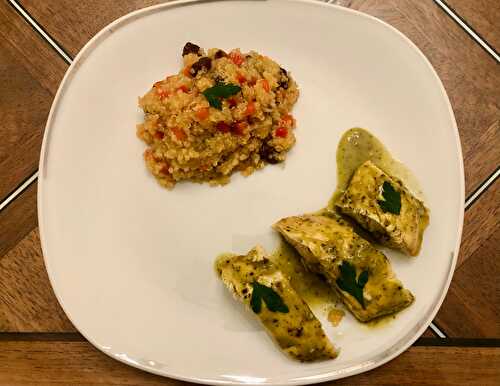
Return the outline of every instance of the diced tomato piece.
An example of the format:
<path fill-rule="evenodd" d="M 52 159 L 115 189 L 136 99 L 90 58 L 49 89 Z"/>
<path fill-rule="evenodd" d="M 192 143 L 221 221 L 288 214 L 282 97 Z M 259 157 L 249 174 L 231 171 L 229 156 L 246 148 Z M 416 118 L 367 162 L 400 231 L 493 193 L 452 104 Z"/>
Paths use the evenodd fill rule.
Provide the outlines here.
<path fill-rule="evenodd" d="M 166 175 L 170 174 L 169 169 L 169 165 L 165 162 L 164 161 L 163 165 L 160 170 L 160 173 Z"/>
<path fill-rule="evenodd" d="M 280 124 L 283 126 L 287 126 L 291 127 L 293 124 L 294 120 L 292 116 L 293 115 L 287 114 L 281 118 Z"/>
<path fill-rule="evenodd" d="M 143 156 L 145 160 L 149 160 L 153 159 L 153 157 L 152 150 L 150 149 L 146 149 L 144 152 Z"/>
<path fill-rule="evenodd" d="M 248 126 L 249 125 L 245 122 L 236 122 L 232 127 L 232 133 L 238 135 L 243 135 L 245 131 L 245 130 Z"/>
<path fill-rule="evenodd" d="M 231 53 L 230 51 L 229 57 L 233 62 L 235 64 L 239 66 L 241 66 L 243 63 L 245 59 L 244 58 L 240 53 L 236 51 L 232 51 Z"/>
<path fill-rule="evenodd" d="M 187 77 L 191 77 L 190 70 L 191 70 L 191 66 L 186 66 L 183 70 L 183 74 Z"/>
<path fill-rule="evenodd" d="M 228 133 L 231 129 L 231 127 L 226 123 L 222 121 L 219 121 L 216 126 L 218 130 L 224 133 Z"/>
<path fill-rule="evenodd" d="M 270 92 L 270 87 L 269 83 L 266 79 L 262 79 L 261 81 L 263 89 L 267 92 Z"/>
<path fill-rule="evenodd" d="M 176 127 L 172 127 L 171 129 L 175 136 L 179 141 L 182 141 L 186 139 L 187 137 L 187 136 L 183 129 L 181 128 Z"/>
<path fill-rule="evenodd" d="M 203 120 L 208 118 L 209 114 L 209 108 L 204 107 L 202 108 L 201 108 L 196 111 L 196 115 L 198 119 Z"/>
<path fill-rule="evenodd" d="M 252 101 L 249 101 L 247 105 L 247 107 L 245 113 L 246 115 L 250 115 L 254 114 L 256 110 L 255 105 L 256 104 Z"/>
<path fill-rule="evenodd" d="M 234 98 L 228 98 L 227 100 L 230 108 L 235 107 L 237 104 L 237 100 Z"/>
<path fill-rule="evenodd" d="M 156 139 L 161 140 L 164 138 L 164 133 L 161 131 L 157 130 L 156 132 L 155 130 L 154 136 Z"/>
<path fill-rule="evenodd" d="M 184 85 L 182 85 L 175 90 L 179 91 L 180 90 L 185 93 L 188 93 L 189 91 L 188 87 Z"/>
<path fill-rule="evenodd" d="M 275 132 L 275 135 L 278 137 L 284 138 L 287 137 L 288 133 L 288 129 L 284 127 L 278 127 Z"/>
<path fill-rule="evenodd" d="M 162 100 L 170 96 L 170 93 L 166 90 L 161 89 L 157 88 L 156 87 L 156 92 L 160 99 L 162 99 Z"/>
<path fill-rule="evenodd" d="M 246 77 L 242 75 L 242 74 L 238 72 L 236 78 L 237 76 L 237 80 L 239 84 L 242 84 L 246 82 L 247 81 Z"/>

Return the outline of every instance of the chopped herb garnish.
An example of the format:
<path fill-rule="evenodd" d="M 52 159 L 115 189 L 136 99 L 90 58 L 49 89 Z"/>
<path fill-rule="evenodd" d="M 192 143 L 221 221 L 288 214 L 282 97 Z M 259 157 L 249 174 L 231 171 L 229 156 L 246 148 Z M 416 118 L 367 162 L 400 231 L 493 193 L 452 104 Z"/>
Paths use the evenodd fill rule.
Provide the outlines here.
<path fill-rule="evenodd" d="M 384 212 L 388 212 L 399 215 L 401 208 L 401 196 L 399 192 L 395 190 L 389 182 L 385 181 L 382 187 L 382 196 L 385 200 L 378 200 L 378 203 Z"/>
<path fill-rule="evenodd" d="M 365 310 L 365 304 L 363 295 L 363 291 L 364 287 L 368 280 L 368 270 L 363 270 L 356 281 L 356 271 L 354 267 L 347 261 L 343 261 L 340 267 L 340 272 L 341 276 L 337 278 L 336 282 L 340 289 L 352 295 L 361 305 Z"/>
<path fill-rule="evenodd" d="M 203 91 L 202 93 L 207 99 L 210 105 L 211 106 L 220 110 L 222 109 L 222 103 L 221 98 L 227 98 L 241 91 L 241 87 L 231 84 L 225 84 L 221 83 L 214 86 Z"/>
<path fill-rule="evenodd" d="M 255 280 L 252 284 L 253 290 L 250 304 L 253 311 L 258 314 L 261 310 L 263 300 L 270 311 L 275 312 L 288 313 L 289 311 L 288 307 L 283 301 L 279 294 L 277 293 L 271 288 L 258 283 Z"/>

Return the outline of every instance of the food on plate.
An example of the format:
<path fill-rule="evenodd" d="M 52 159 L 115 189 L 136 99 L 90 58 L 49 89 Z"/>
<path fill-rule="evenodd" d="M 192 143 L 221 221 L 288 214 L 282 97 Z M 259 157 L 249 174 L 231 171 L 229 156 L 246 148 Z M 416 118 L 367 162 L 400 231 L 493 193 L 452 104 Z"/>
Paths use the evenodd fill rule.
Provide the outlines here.
<path fill-rule="evenodd" d="M 312 361 L 337 357 L 337 351 L 326 336 L 318 320 L 308 306 L 296 292 L 286 277 L 266 255 L 264 250 L 260 247 L 256 247 L 246 255 L 221 255 L 216 262 L 216 271 L 227 288 L 259 318 L 261 322 L 283 351 L 299 361 Z"/>
<path fill-rule="evenodd" d="M 355 171 L 364 163 L 369 160 L 390 175 L 404 181 L 406 186 L 418 199 L 423 200 L 423 194 L 417 179 L 409 169 L 403 164 L 392 156 L 382 142 L 366 129 L 356 127 L 348 130 L 343 134 L 338 144 L 336 153 L 337 171 L 337 190 L 333 197 L 332 201 L 339 197 L 346 189 Z M 334 202 L 330 202 L 331 206 L 334 206 Z"/>
<path fill-rule="evenodd" d="M 418 254 L 422 243 L 423 233 L 429 222 L 428 211 L 422 202 L 413 196 L 400 180 L 387 174 L 371 161 L 366 161 L 356 170 L 343 194 L 339 197 L 335 204 L 342 213 L 351 217 L 374 236 L 374 238 L 382 244 L 400 250 L 409 255 L 414 256 Z"/>
<path fill-rule="evenodd" d="M 393 157 L 381 142 L 367 130 L 360 128 L 353 128 L 346 131 L 339 142 L 336 155 L 337 165 L 337 190 L 330 201 L 327 211 L 338 212 L 351 217 L 368 231 L 372 233 L 373 237 L 382 244 L 398 249 L 409 255 L 418 255 L 422 243 L 423 233 L 429 222 L 429 211 L 423 203 L 423 194 L 416 178 L 407 167 Z"/>
<path fill-rule="evenodd" d="M 268 258 L 259 246 L 244 256 L 221 256 L 215 265 L 222 280 L 235 296 L 252 309 L 283 350 L 296 359 L 307 361 L 335 357 L 337 353 L 323 331 L 320 323 L 309 307 L 321 306 L 332 327 L 337 327 L 345 315 L 344 310 L 338 308 L 337 299 L 361 322 L 381 322 L 383 316 L 393 315 L 412 304 L 415 298 L 396 276 L 387 257 L 363 237 L 368 235 L 359 227 L 354 228 L 354 220 L 382 244 L 398 249 L 410 255 L 417 255 L 420 249 L 424 231 L 429 221 L 429 212 L 420 199 L 422 194 L 417 181 L 405 166 L 393 158 L 381 142 L 369 132 L 358 127 L 344 132 L 337 149 L 337 163 L 338 183 L 336 192 L 326 207 L 312 214 L 282 218 L 273 226 L 291 246 L 285 243 Z"/>
<path fill-rule="evenodd" d="M 341 309 L 337 308 L 334 307 L 329 310 L 328 315 L 327 317 L 329 322 L 335 327 L 337 327 L 338 326 L 345 315 L 345 311 Z"/>
<path fill-rule="evenodd" d="M 304 263 L 308 269 L 323 276 L 339 293 L 343 302 L 359 321 L 366 322 L 381 316 L 392 314 L 410 305 L 415 298 L 410 291 L 404 288 L 402 284 L 394 275 L 390 263 L 385 255 L 373 247 L 369 242 L 357 235 L 349 224 L 341 218 L 334 216 L 312 215 L 285 217 L 273 226 L 301 255 Z"/>
<path fill-rule="evenodd" d="M 148 146 L 144 154 L 146 165 L 161 185 L 172 189 L 178 181 L 208 182 L 213 185 L 229 183 L 231 174 L 238 171 L 246 176 L 266 165 L 284 161 L 295 140 L 294 130 L 296 123 L 290 112 L 298 97 L 299 91 L 296 83 L 288 72 L 270 58 L 253 51 L 244 54 L 237 48 L 228 53 L 214 47 L 206 52 L 195 44 L 187 43 L 182 51 L 183 67 L 179 72 L 157 82 L 138 102 L 144 113 L 144 123 L 137 125 L 137 134 Z"/>
<path fill-rule="evenodd" d="M 290 283 L 297 293 L 308 305 L 312 310 L 321 313 L 327 307 L 334 307 L 338 302 L 338 297 L 335 290 L 324 280 L 318 280 L 317 274 L 309 271 L 304 265 L 300 256 L 293 247 L 282 240 L 279 246 L 269 257 L 279 270 L 286 276 Z"/>

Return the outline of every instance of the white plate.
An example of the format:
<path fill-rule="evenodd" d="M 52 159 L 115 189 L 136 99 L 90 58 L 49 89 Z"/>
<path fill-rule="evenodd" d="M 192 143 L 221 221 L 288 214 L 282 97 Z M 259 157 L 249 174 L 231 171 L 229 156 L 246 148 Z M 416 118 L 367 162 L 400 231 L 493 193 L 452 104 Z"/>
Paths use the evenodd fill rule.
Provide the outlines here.
<path fill-rule="evenodd" d="M 463 167 L 458 133 L 450 104 L 438 76 L 421 52 L 400 32 L 370 16 L 316 1 L 262 1 L 186 2 L 161 5 L 135 12 L 110 24 L 86 45 L 69 69 L 56 96 L 47 125 L 41 157 L 38 198 L 40 232 L 47 270 L 58 300 L 75 326 L 91 343 L 110 356 L 131 365 L 161 375 L 198 382 L 223 384 L 236 383 L 292 384 L 317 382 L 352 375 L 378 366 L 402 352 L 424 331 L 442 302 L 452 276 L 460 240 L 464 197 Z M 234 301 L 215 277 L 212 264 L 217 254 L 225 251 L 244 252 L 259 242 L 271 251 L 279 242 L 269 225 L 281 217 L 318 209 L 326 203 L 336 184 L 335 148 L 343 131 L 354 126 L 367 127 L 420 178 L 432 216 L 419 257 L 410 259 L 388 251 L 397 275 L 416 296 L 416 302 L 393 322 L 377 329 L 368 329 L 347 316 L 336 330 L 324 324 L 333 342 L 343 350 L 337 360 L 308 364 L 296 363 L 282 354 L 250 314 Z M 272 57 L 293 73 L 302 93 L 293 112 L 298 122 L 297 141 L 284 166 L 269 166 L 247 178 L 235 175 L 230 185 L 216 188 L 191 183 L 179 184 L 172 192 L 161 188 L 146 170 L 141 156 L 145 146 L 135 137 L 135 125 L 142 118 L 136 101 L 155 81 L 180 70 L 182 45 L 189 40 L 205 47 L 254 49 Z"/>

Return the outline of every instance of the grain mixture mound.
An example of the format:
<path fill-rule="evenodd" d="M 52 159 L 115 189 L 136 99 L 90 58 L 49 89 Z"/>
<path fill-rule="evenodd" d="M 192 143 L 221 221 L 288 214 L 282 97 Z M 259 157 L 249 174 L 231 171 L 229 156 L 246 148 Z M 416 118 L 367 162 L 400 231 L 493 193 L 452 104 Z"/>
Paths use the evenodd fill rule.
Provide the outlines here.
<path fill-rule="evenodd" d="M 148 146 L 144 154 L 147 167 L 163 187 L 173 188 L 177 182 L 184 180 L 209 183 L 215 185 L 228 183 L 233 172 L 240 171 L 245 176 L 268 164 L 283 162 L 295 142 L 294 130 L 295 121 L 290 112 L 299 95 L 297 85 L 288 72 L 271 59 L 256 52 L 242 53 L 237 48 L 227 53 L 220 49 L 210 49 L 206 52 L 195 44 L 187 43 L 182 52 L 184 66 L 179 73 L 157 82 L 138 102 L 145 114 L 144 123 L 138 125 L 137 134 Z"/>

